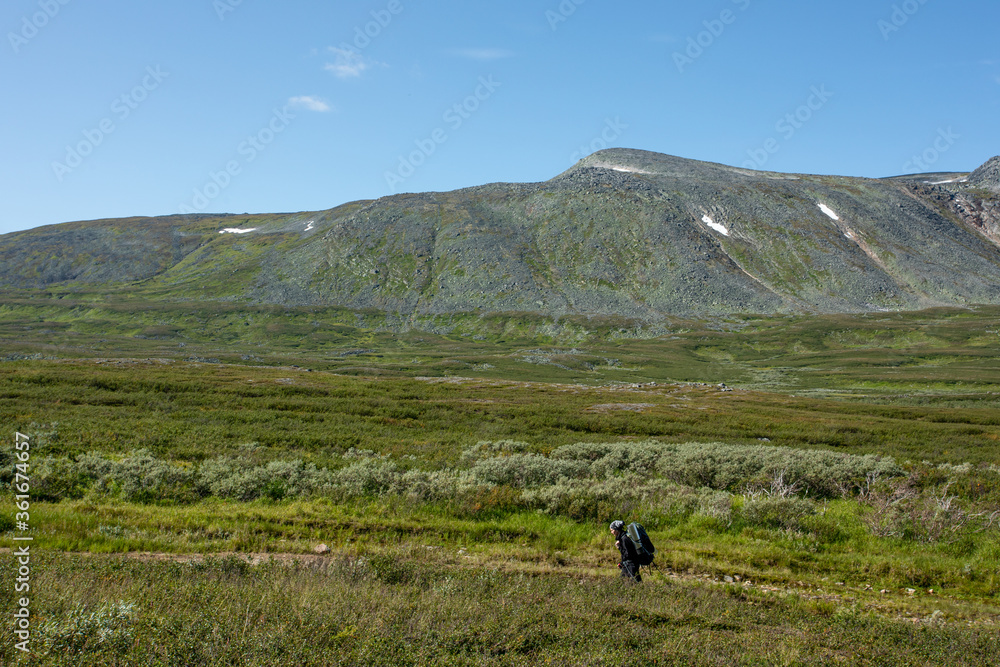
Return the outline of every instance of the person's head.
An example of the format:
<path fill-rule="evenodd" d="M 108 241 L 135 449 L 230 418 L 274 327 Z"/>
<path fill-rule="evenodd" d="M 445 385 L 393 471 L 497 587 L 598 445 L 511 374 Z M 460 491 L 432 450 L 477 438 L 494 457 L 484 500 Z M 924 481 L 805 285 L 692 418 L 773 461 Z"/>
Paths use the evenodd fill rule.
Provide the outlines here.
<path fill-rule="evenodd" d="M 610 525 L 609 529 L 612 534 L 617 538 L 624 532 L 624 522 L 620 520 L 614 520 Z"/>

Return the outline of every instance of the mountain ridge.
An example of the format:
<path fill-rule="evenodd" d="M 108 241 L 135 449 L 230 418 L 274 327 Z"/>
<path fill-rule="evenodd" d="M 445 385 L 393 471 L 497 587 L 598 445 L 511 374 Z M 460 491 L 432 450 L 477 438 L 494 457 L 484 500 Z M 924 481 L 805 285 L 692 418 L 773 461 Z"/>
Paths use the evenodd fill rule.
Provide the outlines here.
<path fill-rule="evenodd" d="M 378 310 L 404 316 L 466 312 L 612 315 L 652 322 L 670 316 L 708 316 L 738 313 L 857 312 L 1000 303 L 1000 156 L 967 174 L 917 175 L 882 179 L 761 172 L 634 149 L 608 149 L 588 156 L 552 179 L 537 183 L 493 183 L 447 192 L 405 193 L 348 203 L 326 211 L 279 214 L 170 216 L 66 223 L 0 236 L 0 289 L 127 288 L 157 299 L 209 299 L 292 305 L 317 305 Z"/>

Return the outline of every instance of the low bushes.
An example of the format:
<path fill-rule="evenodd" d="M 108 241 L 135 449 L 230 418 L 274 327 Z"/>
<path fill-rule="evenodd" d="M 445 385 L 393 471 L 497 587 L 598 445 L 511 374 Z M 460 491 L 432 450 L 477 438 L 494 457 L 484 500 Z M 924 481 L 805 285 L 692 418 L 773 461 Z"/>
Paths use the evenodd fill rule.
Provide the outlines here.
<path fill-rule="evenodd" d="M 247 501 L 262 497 L 280 500 L 286 497 L 301 496 L 332 487 L 335 482 L 335 474 L 326 469 L 321 469 L 313 464 L 306 464 L 301 461 L 276 460 L 262 465 L 248 467 L 243 460 L 231 458 L 217 458 L 202 463 L 197 472 L 196 485 L 200 495 L 210 495 Z"/>
<path fill-rule="evenodd" d="M 883 537 L 897 537 L 925 543 L 942 542 L 949 543 L 958 542 L 971 532 L 981 532 L 989 529 L 1000 523 L 1000 509 L 971 510 L 958 501 L 957 497 L 949 493 L 952 483 L 945 483 L 942 488 L 921 491 L 918 486 L 919 472 L 906 479 L 882 480 L 873 478 L 858 498 L 868 509 L 862 519 L 872 534 Z"/>
<path fill-rule="evenodd" d="M 582 521 L 602 521 L 640 514 L 649 525 L 680 521 L 695 515 L 711 518 L 723 526 L 743 525 L 799 530 L 805 518 L 816 513 L 822 500 L 856 497 L 866 508 L 863 518 L 872 534 L 928 542 L 958 540 L 970 530 L 982 530 L 1000 522 L 1000 513 L 974 509 L 946 491 L 955 479 L 961 484 L 974 470 L 960 466 L 915 468 L 909 478 L 891 458 L 718 443 L 667 444 L 655 441 L 619 443 L 581 443 L 559 447 L 546 456 L 517 441 L 480 442 L 464 451 L 460 466 L 434 471 L 411 468 L 371 451 L 351 449 L 342 456 L 342 468 L 324 468 L 298 460 L 262 461 L 257 447 L 244 446 L 238 456 L 208 459 L 196 465 L 160 460 L 146 450 L 137 450 L 118 460 L 93 452 L 76 458 L 42 458 L 33 464 L 32 491 L 36 498 L 52 501 L 98 493 L 142 503 L 185 503 L 211 496 L 245 501 L 320 496 L 340 501 L 361 497 L 400 496 L 419 502 L 444 503 L 460 513 L 533 509 Z M 929 480 L 947 480 L 943 491 Z"/>
<path fill-rule="evenodd" d="M 133 603 L 121 601 L 105 605 L 93 611 L 89 611 L 79 606 L 61 619 L 46 621 L 39 627 L 38 640 L 44 648 L 40 651 L 43 655 L 56 657 L 69 655 L 80 656 L 89 654 L 113 656 L 127 652 L 134 642 L 136 629 L 135 622 L 136 611 Z"/>

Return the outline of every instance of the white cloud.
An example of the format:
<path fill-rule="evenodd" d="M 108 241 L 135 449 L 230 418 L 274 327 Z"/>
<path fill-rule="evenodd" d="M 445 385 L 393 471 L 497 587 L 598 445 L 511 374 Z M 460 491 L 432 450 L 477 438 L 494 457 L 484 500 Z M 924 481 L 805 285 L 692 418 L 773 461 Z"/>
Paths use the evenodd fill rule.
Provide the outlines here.
<path fill-rule="evenodd" d="M 303 108 L 310 111 L 319 112 L 328 112 L 332 110 L 329 104 L 318 98 L 310 96 L 298 96 L 289 99 L 289 105 L 299 108 Z"/>
<path fill-rule="evenodd" d="M 471 48 L 469 49 L 454 49 L 448 52 L 452 55 L 470 59 L 487 61 L 508 58 L 515 56 L 514 52 L 505 49 L 487 48 Z"/>
<path fill-rule="evenodd" d="M 325 69 L 341 79 L 358 78 L 364 72 L 372 67 L 373 63 L 365 58 L 358 52 L 353 50 L 334 47 L 329 47 L 328 51 L 335 55 L 335 61 L 324 66 Z"/>

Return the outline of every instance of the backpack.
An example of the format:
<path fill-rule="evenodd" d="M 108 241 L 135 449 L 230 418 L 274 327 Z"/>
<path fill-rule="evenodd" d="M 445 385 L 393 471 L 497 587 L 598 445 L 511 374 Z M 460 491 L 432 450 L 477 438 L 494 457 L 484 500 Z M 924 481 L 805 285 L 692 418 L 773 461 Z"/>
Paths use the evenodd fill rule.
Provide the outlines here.
<path fill-rule="evenodd" d="M 629 537 L 635 546 L 637 553 L 637 563 L 641 566 L 650 565 L 654 558 L 655 548 L 642 525 L 637 522 L 633 522 L 627 526 L 626 532 Z"/>

